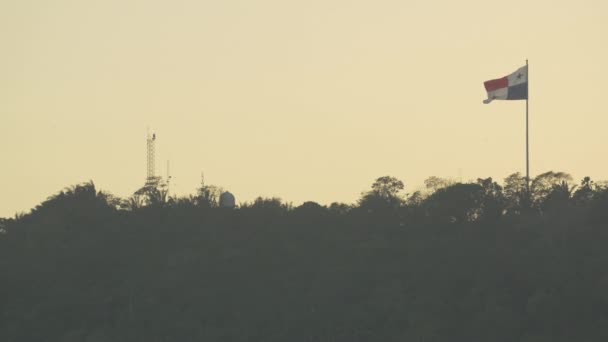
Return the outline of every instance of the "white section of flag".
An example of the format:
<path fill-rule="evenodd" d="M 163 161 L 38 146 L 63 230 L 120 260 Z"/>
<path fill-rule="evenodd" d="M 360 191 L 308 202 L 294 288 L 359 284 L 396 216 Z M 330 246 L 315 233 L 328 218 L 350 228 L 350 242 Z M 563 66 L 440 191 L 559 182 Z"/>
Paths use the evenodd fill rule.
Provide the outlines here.
<path fill-rule="evenodd" d="M 491 101 L 495 99 L 506 100 L 508 96 L 508 87 L 504 87 L 506 88 L 501 88 L 487 93 L 489 98 L 483 101 L 486 104 L 490 103 Z"/>
<path fill-rule="evenodd" d="M 508 85 L 510 86 L 514 86 L 519 84 L 526 83 L 528 80 L 528 68 L 527 66 L 523 66 L 513 73 L 508 76 L 507 75 L 508 81 Z"/>

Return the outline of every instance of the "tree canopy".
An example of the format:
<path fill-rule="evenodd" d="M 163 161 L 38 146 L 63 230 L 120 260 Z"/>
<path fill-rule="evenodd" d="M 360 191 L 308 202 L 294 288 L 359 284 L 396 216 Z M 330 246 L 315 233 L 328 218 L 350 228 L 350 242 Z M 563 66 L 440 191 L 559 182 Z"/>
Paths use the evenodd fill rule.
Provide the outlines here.
<path fill-rule="evenodd" d="M 490 177 L 463 184 L 431 177 L 426 190 L 406 194 L 404 182 L 390 175 L 376 179 L 356 204 L 334 203 L 327 206 L 311 201 L 295 206 L 278 198 L 260 197 L 231 211 L 218 205 L 219 187 L 203 184 L 194 196 L 121 199 L 96 188 L 93 182 L 67 187 L 26 213 L 0 220 L 0 341 L 350 341 L 608 341 L 608 187 L 585 176 L 577 185 L 567 173 L 546 172 L 532 180 L 531 193 L 527 193 L 525 179 L 518 173 L 508 176 L 501 185 Z M 140 196 L 159 196 L 150 190 Z"/>

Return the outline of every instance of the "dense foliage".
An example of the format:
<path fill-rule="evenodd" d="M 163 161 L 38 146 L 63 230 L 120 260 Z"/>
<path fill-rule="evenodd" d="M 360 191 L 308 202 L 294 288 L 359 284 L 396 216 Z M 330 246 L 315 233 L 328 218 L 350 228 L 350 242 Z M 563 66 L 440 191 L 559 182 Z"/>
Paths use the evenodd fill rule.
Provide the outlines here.
<path fill-rule="evenodd" d="M 586 178 L 575 187 L 569 174 L 548 172 L 535 178 L 528 193 L 525 179 L 519 174 L 510 175 L 501 186 L 489 178 L 466 184 L 430 177 L 425 191 L 403 195 L 405 184 L 392 177 L 380 177 L 355 205 L 335 203 L 325 207 L 311 201 L 295 208 L 275 198 L 259 198 L 234 210 L 218 207 L 218 188 L 203 185 L 196 196 L 177 198 L 148 194 L 149 198 L 120 199 L 96 190 L 92 183 L 71 187 L 51 197 L 26 214 L 0 220 L 0 341 L 177 341 L 349 341 L 608 341 L 608 189 Z"/>

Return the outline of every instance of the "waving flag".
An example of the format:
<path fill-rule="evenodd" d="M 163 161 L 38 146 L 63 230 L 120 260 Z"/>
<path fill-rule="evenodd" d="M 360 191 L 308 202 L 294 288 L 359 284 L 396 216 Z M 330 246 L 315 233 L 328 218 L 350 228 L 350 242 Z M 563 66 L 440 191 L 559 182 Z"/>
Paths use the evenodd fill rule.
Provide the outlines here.
<path fill-rule="evenodd" d="M 511 74 L 502 78 L 491 80 L 484 82 L 484 85 L 488 95 L 488 99 L 482 101 L 487 104 L 494 100 L 524 100 L 528 98 L 528 67 L 526 66 L 519 68 L 518 70 Z"/>

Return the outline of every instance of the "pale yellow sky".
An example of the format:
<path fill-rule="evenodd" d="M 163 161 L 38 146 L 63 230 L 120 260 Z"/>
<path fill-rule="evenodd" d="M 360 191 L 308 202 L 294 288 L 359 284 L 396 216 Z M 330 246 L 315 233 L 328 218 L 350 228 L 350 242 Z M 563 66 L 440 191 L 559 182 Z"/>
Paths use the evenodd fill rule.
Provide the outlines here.
<path fill-rule="evenodd" d="M 0 150 L 1 154 L 0 217 L 27 210 L 64 187 L 92 179 L 101 188 L 126 197 L 143 184 L 145 177 L 146 126 L 157 131 L 157 171 L 164 174 L 166 159 L 170 159 L 177 194 L 194 193 L 203 170 L 209 183 L 229 188 L 241 202 L 259 195 L 280 197 L 287 201 L 352 202 L 379 176 L 392 175 L 402 179 L 410 192 L 420 187 L 427 176 L 475 178 L 491 176 L 501 180 L 510 173 L 524 170 L 524 101 L 497 101 L 485 106 L 483 81 L 509 74 L 530 60 L 531 175 L 550 170 L 566 171 L 578 178 L 588 175 L 600 180 L 608 178 L 607 102 L 608 58 L 608 2 L 599 0 L 426 1 L 280 0 L 166 1 L 154 0 L 54 1 L 0 0 Z"/>

